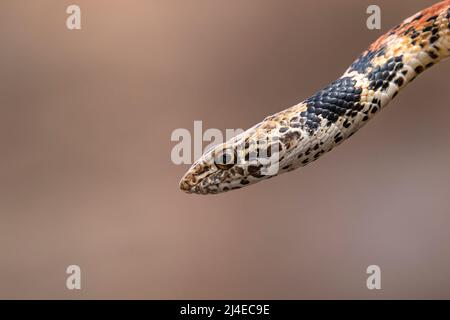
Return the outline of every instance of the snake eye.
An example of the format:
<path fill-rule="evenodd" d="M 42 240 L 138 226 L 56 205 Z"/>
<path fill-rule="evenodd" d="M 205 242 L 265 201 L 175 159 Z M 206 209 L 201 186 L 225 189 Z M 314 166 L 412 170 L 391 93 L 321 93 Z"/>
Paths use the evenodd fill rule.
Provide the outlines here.
<path fill-rule="evenodd" d="M 234 153 L 233 150 L 229 149 L 219 150 L 215 155 L 214 162 L 216 166 L 220 169 L 225 170 L 229 169 L 234 166 L 235 162 L 235 158 L 236 158 Z"/>

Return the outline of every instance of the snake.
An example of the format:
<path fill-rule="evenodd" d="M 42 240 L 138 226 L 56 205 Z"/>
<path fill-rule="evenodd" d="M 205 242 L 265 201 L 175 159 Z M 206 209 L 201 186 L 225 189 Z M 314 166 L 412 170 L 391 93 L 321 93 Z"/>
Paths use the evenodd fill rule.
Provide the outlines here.
<path fill-rule="evenodd" d="M 377 39 L 352 63 L 341 77 L 305 100 L 287 109 L 267 117 L 261 122 L 221 144 L 214 146 L 195 161 L 180 181 L 179 186 L 183 192 L 198 194 L 215 194 L 238 189 L 279 175 L 307 165 L 333 149 L 354 134 L 393 100 L 404 87 L 422 73 L 450 55 L 450 0 L 446 0 L 435 4 L 411 16 Z"/>

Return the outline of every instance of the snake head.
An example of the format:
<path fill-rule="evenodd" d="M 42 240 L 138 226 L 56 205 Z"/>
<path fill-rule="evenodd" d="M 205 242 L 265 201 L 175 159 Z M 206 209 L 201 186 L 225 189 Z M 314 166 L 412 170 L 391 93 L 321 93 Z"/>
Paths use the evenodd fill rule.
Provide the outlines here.
<path fill-rule="evenodd" d="M 214 147 L 203 155 L 195 162 L 183 177 L 180 182 L 180 189 L 188 193 L 207 194 L 213 194 L 237 189 L 270 177 L 278 173 L 279 146 L 278 142 L 270 141 L 270 135 L 259 135 L 260 131 L 254 127 L 222 144 Z"/>

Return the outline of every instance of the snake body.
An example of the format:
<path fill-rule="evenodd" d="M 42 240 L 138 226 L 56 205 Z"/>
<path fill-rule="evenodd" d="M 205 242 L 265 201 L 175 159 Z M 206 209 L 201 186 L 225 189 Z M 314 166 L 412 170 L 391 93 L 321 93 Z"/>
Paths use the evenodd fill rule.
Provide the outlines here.
<path fill-rule="evenodd" d="M 382 36 L 355 60 L 341 77 L 306 100 L 294 106 L 270 116 L 252 128 L 207 152 L 195 162 L 180 181 L 180 188 L 187 193 L 212 194 L 237 189 L 294 169 L 307 165 L 335 147 L 351 136 L 377 114 L 397 95 L 400 90 L 424 71 L 450 55 L 450 0 L 446 0 L 421 11 L 401 23 Z M 278 169 L 274 172 L 269 169 L 274 168 Z"/>

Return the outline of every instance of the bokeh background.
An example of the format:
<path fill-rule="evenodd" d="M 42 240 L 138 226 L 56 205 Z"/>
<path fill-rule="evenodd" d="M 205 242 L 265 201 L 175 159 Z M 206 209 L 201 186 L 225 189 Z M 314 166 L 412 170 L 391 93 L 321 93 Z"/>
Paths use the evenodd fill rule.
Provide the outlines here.
<path fill-rule="evenodd" d="M 179 180 L 189 165 L 174 165 L 170 160 L 172 130 L 179 128 L 193 129 L 193 120 L 203 120 L 203 128 L 248 128 L 267 116 L 303 100 L 339 76 L 372 41 L 405 18 L 435 2 L 423 0 L 397 1 L 343 0 L 339 1 L 261 0 L 231 1 L 218 0 L 92 1 L 28 1 L 2 0 L 0 4 L 0 277 L 0 298 L 46 298 L 245 299 L 331 299 L 450 298 L 450 117 L 449 62 L 443 62 L 409 85 L 386 110 L 342 146 L 305 168 L 241 190 L 214 196 L 187 195 L 177 189 Z M 68 31 L 65 25 L 67 5 L 76 3 L 82 9 L 82 31 Z M 67 265 L 78 264 L 82 271 L 82 291 L 68 291 L 65 286 Z M 382 267 L 382 291 L 366 289 L 366 267 L 374 263 Z M 366 29 L 366 7 L 376 3 L 382 8 L 382 30 Z"/>

